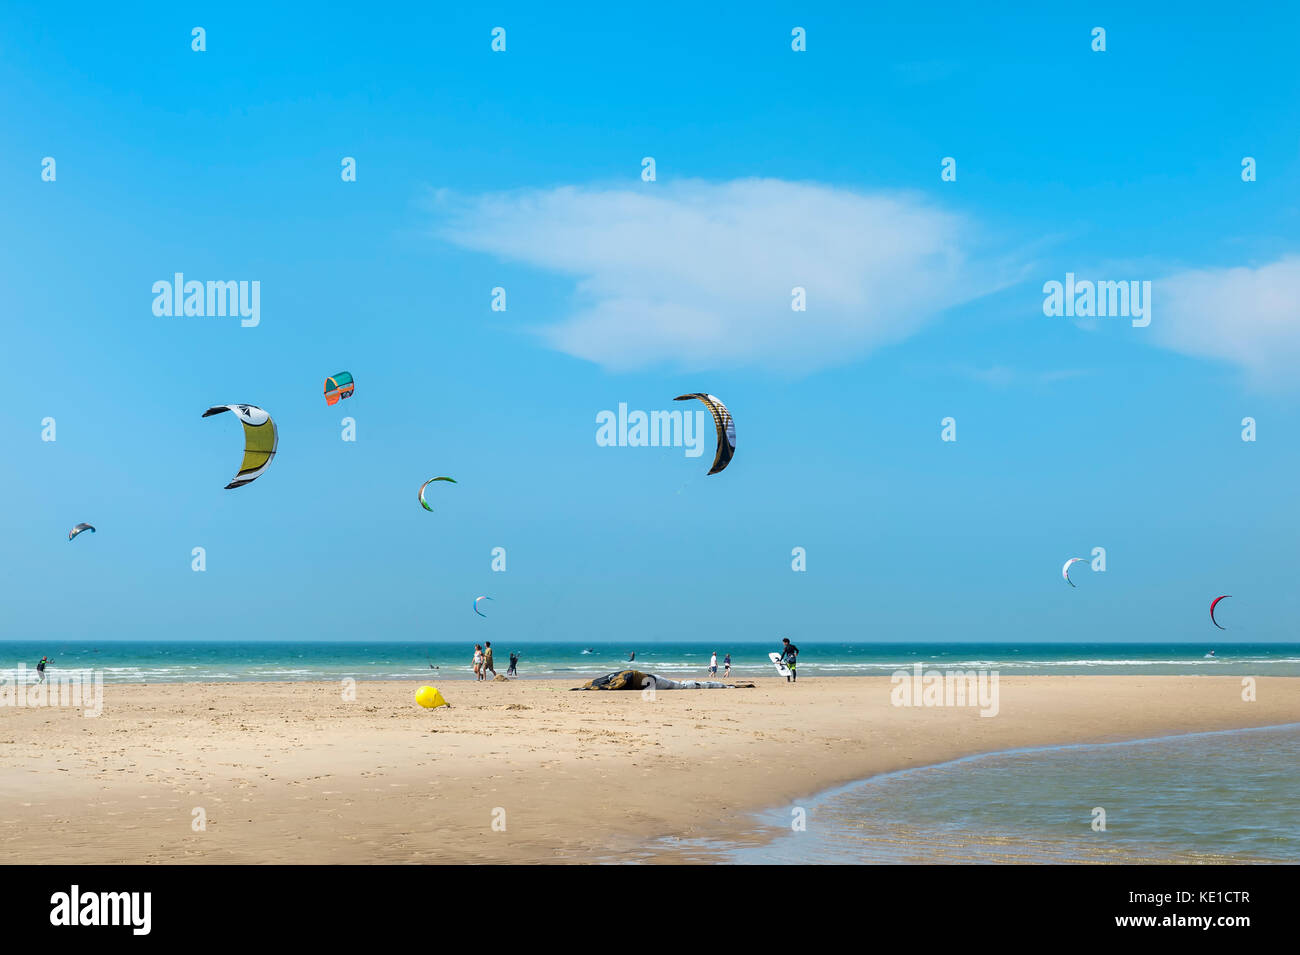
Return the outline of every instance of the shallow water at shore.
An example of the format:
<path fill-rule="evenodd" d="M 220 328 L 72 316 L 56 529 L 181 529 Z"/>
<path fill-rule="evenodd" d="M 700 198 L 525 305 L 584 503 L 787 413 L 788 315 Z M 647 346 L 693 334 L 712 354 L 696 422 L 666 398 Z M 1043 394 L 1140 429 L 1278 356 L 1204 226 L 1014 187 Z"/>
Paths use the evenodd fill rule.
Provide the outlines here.
<path fill-rule="evenodd" d="M 748 864 L 962 863 L 1123 863 L 1300 862 L 1300 795 L 1295 784 L 1300 755 L 1300 724 L 1282 727 L 1197 734 L 1131 742 L 1076 745 L 990 754 L 884 775 L 825 793 L 800 805 L 761 814 L 754 830 L 733 842 L 662 840 L 648 856 L 667 854 L 700 861 L 727 861 Z M 1105 810 L 1105 831 L 1092 827 L 1097 809 Z M 805 831 L 791 830 L 799 809 L 806 817 Z"/>

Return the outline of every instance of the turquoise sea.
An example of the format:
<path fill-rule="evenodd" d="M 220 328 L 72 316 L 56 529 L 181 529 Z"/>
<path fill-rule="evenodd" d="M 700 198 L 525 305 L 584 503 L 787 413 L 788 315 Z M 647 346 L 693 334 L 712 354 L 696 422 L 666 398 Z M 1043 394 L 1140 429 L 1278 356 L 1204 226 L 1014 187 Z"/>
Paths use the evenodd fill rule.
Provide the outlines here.
<path fill-rule="evenodd" d="M 108 682 L 270 681 L 356 679 L 410 680 L 428 676 L 435 665 L 440 679 L 472 679 L 471 664 L 474 642 L 450 643 L 169 642 L 101 641 L 23 641 L 0 641 L 0 679 L 12 679 L 20 663 L 30 671 L 43 654 L 52 658 L 54 669 L 94 668 Z M 943 667 L 998 669 L 1002 674 L 1183 674 L 1300 676 L 1300 644 L 1120 644 L 950 643 L 912 644 L 828 642 L 798 638 L 801 678 L 845 676 L 883 676 L 918 663 Z M 733 675 L 743 677 L 774 675 L 766 654 L 780 648 L 780 640 L 710 644 L 697 641 L 662 642 L 637 647 L 612 643 L 591 644 L 493 641 L 498 672 L 505 672 L 511 650 L 520 653 L 520 678 L 571 678 L 578 682 L 628 665 L 675 678 L 705 676 L 711 651 L 733 655 Z"/>

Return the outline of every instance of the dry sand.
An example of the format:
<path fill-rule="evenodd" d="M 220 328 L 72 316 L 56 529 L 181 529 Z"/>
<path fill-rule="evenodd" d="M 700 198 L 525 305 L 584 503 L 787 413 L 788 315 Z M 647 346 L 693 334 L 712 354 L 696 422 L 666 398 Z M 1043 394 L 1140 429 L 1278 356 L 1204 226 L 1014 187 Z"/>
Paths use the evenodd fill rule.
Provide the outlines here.
<path fill-rule="evenodd" d="M 0 844 L 5 862 L 130 863 L 334 863 L 573 862 L 643 858 L 656 837 L 732 837 L 752 831 L 751 811 L 784 806 L 833 786 L 877 773 L 1020 746 L 1129 739 L 1189 732 L 1300 722 L 1300 678 L 1260 678 L 1257 702 L 1243 703 L 1238 677 L 1031 676 L 1001 679 L 1000 714 L 986 719 L 975 709 L 892 707 L 888 678 L 806 678 L 795 685 L 767 678 L 750 690 L 660 692 L 652 702 L 636 692 L 574 693 L 564 681 L 536 680 L 481 684 L 453 680 L 441 686 L 454 706 L 426 712 L 413 704 L 413 682 L 358 683 L 355 702 L 345 702 L 335 683 L 107 685 L 102 716 L 86 719 L 77 710 L 0 707 Z M 192 827 L 196 808 L 206 815 L 205 831 Z"/>

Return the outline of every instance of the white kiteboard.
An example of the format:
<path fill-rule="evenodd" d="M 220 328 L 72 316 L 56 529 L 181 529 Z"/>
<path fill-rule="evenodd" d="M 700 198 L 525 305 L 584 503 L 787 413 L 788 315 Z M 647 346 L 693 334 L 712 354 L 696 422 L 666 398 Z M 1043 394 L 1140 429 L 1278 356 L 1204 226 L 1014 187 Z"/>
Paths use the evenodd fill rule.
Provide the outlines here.
<path fill-rule="evenodd" d="M 776 668 L 778 675 L 785 678 L 791 677 L 791 672 L 781 659 L 781 654 L 774 652 L 770 652 L 769 658 Z"/>

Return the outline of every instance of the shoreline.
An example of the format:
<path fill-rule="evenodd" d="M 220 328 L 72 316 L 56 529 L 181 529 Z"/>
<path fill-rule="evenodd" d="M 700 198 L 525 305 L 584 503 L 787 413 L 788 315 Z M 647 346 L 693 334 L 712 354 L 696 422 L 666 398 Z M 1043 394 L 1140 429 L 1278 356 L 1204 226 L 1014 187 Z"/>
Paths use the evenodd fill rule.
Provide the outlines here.
<path fill-rule="evenodd" d="M 0 641 L 0 687 L 33 682 L 35 661 L 52 653 L 51 677 L 89 675 L 108 684 L 322 682 L 343 680 L 474 683 L 464 645 L 393 642 L 316 643 L 307 641 L 245 642 L 46 641 Z M 1204 652 L 1205 647 L 1178 643 L 941 643 L 901 644 L 879 641 L 865 644 L 819 643 L 806 649 L 800 662 L 804 678 L 888 677 L 921 664 L 941 669 L 998 671 L 1003 675 L 1191 675 L 1300 676 L 1300 643 L 1242 643 L 1220 646 L 1217 657 Z M 708 645 L 692 641 L 664 642 L 638 650 L 637 661 L 628 661 L 620 643 L 599 643 L 592 654 L 582 653 L 578 643 L 496 641 L 503 675 L 510 649 L 521 653 L 519 680 L 572 680 L 576 684 L 621 668 L 634 668 L 675 679 L 707 679 Z M 736 667 L 728 683 L 777 675 L 767 658 L 773 643 L 761 641 L 720 644 L 720 657 L 731 651 Z"/>
<path fill-rule="evenodd" d="M 1188 732 L 1114 740 L 1058 743 L 972 753 L 941 762 L 906 767 L 843 783 L 817 793 L 806 800 L 810 812 L 869 785 L 909 776 L 1007 757 L 1050 755 L 1072 751 L 1094 752 L 1105 749 L 1181 742 L 1211 738 L 1300 730 L 1300 722 L 1285 723 Z M 780 807 L 771 807 L 754 813 L 756 837 L 743 841 L 745 845 L 716 845 L 706 851 L 697 847 L 690 854 L 703 862 L 731 861 L 724 856 L 739 849 L 749 849 L 767 845 L 789 834 L 782 823 L 774 821 Z M 1189 851 L 1189 856 L 1198 856 L 1197 861 L 1233 864 L 1294 864 L 1297 860 L 1268 858 L 1224 857 L 1207 852 Z M 1146 854 L 1123 861 L 1146 864 L 1178 864 L 1181 860 L 1158 854 Z M 965 838 L 977 846 L 981 840 L 977 833 L 967 831 Z M 1030 859 L 1034 863 L 1042 863 L 1040 859 Z"/>
<path fill-rule="evenodd" d="M 889 705 L 889 677 L 810 677 L 796 685 L 761 677 L 752 691 L 662 691 L 650 702 L 636 692 L 571 693 L 568 680 L 523 680 L 497 684 L 450 683 L 452 708 L 423 712 L 411 700 L 416 681 L 358 682 L 355 701 L 343 702 L 336 683 L 105 684 L 104 714 L 89 720 L 70 710 L 0 708 L 0 795 L 13 810 L 0 824 L 0 842 L 16 862 L 30 852 L 30 832 L 54 829 L 59 837 L 41 842 L 42 862 L 472 862 L 693 861 L 690 851 L 659 847 L 660 840 L 760 838 L 759 816 L 880 775 L 1020 749 L 1123 742 L 1300 723 L 1300 677 L 1261 677 L 1258 702 L 1242 703 L 1239 678 L 1192 676 L 1004 676 L 1000 715 L 987 719 L 971 708 L 908 708 Z M 192 829 L 196 809 L 202 811 L 207 829 Z"/>

